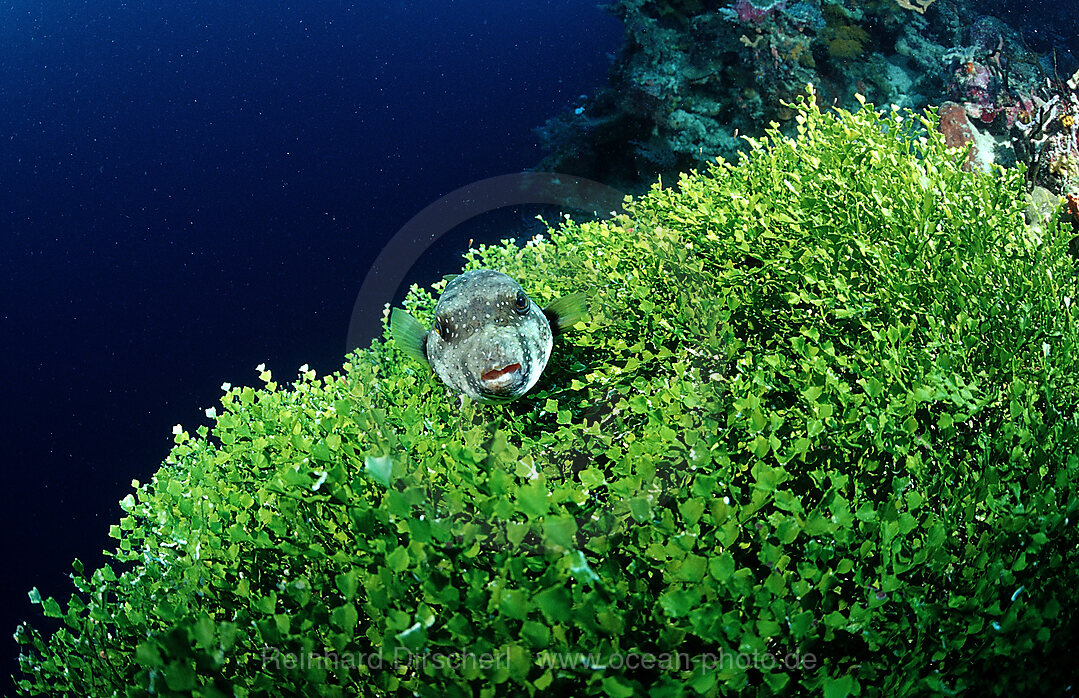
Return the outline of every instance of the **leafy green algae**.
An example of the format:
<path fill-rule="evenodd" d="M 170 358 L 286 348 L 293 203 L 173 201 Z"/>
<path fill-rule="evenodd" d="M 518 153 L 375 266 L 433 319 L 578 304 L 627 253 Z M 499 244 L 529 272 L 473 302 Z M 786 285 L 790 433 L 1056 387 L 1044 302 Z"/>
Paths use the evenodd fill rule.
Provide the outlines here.
<path fill-rule="evenodd" d="M 263 373 L 264 387 L 228 390 L 213 431 L 183 432 L 154 480 L 124 500 L 114 564 L 87 574 L 76 561 L 75 594 L 66 605 L 30 594 L 61 626 L 49 636 L 21 627 L 23 693 L 99 695 L 529 695 L 551 689 L 575 695 L 913 695 L 954 692 L 1062 692 L 1079 593 L 1075 566 L 1077 497 L 1076 268 L 1056 222 L 1034 232 L 1023 225 L 1022 172 L 967 173 L 936 133 L 933 114 L 824 112 L 803 101 L 795 140 L 773 132 L 738 166 L 722 163 L 628 204 L 626 214 L 607 221 L 566 225 L 521 247 L 508 243 L 469 251 L 464 266 L 497 268 L 521 280 L 538 302 L 588 288 L 592 316 L 565 335 L 543 380 L 531 394 L 503 408 L 461 403 L 385 341 L 350 355 L 339 373 L 320 378 L 309 372 L 288 388 Z M 431 291 L 413 288 L 406 306 L 423 321 L 435 302 Z"/>

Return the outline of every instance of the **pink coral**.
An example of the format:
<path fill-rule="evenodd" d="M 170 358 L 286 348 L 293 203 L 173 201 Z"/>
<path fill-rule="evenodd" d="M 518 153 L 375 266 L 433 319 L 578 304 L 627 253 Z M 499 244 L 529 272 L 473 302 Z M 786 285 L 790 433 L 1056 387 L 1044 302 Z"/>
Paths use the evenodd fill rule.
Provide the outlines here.
<path fill-rule="evenodd" d="M 785 0 L 779 0 L 766 7 L 759 7 L 749 0 L 737 0 L 729 10 L 732 10 L 738 21 L 745 24 L 759 25 L 773 13 L 784 8 L 785 4 Z"/>
<path fill-rule="evenodd" d="M 967 158 L 966 169 L 970 169 L 977 158 L 977 148 L 975 138 L 977 131 L 969 119 L 963 106 L 954 102 L 944 102 L 939 109 L 939 128 L 944 137 L 946 145 L 950 148 L 960 148 L 970 145 L 971 149 Z"/>
<path fill-rule="evenodd" d="M 1066 213 L 1075 223 L 1079 223 L 1079 194 L 1073 193 L 1069 193 L 1066 197 Z"/>

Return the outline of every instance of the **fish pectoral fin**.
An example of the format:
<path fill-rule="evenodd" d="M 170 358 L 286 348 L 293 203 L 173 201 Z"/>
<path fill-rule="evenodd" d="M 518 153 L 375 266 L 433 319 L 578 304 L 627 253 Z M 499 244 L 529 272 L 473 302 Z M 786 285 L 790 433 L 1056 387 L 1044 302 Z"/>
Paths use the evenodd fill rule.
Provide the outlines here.
<path fill-rule="evenodd" d="M 575 293 L 555 300 L 545 307 L 543 311 L 551 326 L 552 331 L 556 334 L 567 329 L 585 317 L 588 312 L 586 295 L 582 293 Z"/>
<path fill-rule="evenodd" d="M 390 335 L 400 349 L 407 355 L 419 361 L 430 369 L 430 364 L 426 354 L 426 342 L 427 330 L 413 317 L 402 309 L 394 308 L 391 313 L 390 324 Z"/>

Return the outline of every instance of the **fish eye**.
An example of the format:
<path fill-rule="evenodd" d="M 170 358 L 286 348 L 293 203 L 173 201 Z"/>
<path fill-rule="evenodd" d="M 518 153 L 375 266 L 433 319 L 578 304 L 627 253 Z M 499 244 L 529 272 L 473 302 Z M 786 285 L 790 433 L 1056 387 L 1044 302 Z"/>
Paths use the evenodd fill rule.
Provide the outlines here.
<path fill-rule="evenodd" d="M 432 327 L 432 330 L 438 334 L 443 339 L 447 341 L 450 339 L 451 334 L 449 326 L 441 319 L 436 318 Z"/>
<path fill-rule="evenodd" d="M 518 291 L 515 304 L 515 309 L 518 313 L 523 314 L 529 310 L 530 304 L 528 297 L 523 291 Z"/>

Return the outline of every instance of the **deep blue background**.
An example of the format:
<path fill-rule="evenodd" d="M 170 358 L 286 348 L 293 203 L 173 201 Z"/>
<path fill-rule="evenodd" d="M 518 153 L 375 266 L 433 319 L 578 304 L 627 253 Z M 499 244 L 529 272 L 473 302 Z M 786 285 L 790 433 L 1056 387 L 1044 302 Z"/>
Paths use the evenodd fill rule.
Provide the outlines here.
<path fill-rule="evenodd" d="M 255 366 L 265 361 L 279 379 L 291 379 L 305 362 L 323 374 L 340 368 L 353 304 L 368 266 L 391 235 L 421 208 L 462 184 L 531 167 L 543 156 L 531 129 L 606 81 L 609 57 L 621 45 L 622 27 L 588 0 L 489 0 L 485 2 L 209 2 L 91 0 L 86 2 L 0 2 L 0 357 L 3 367 L 0 426 L 3 460 L 0 624 L 5 662 L 18 652 L 10 634 L 19 620 L 41 618 L 25 595 L 32 585 L 65 601 L 73 590 L 66 576 L 74 556 L 96 567 L 132 477 L 147 482 L 170 449 L 174 423 L 193 430 L 218 398 L 221 383 L 257 384 Z"/>

